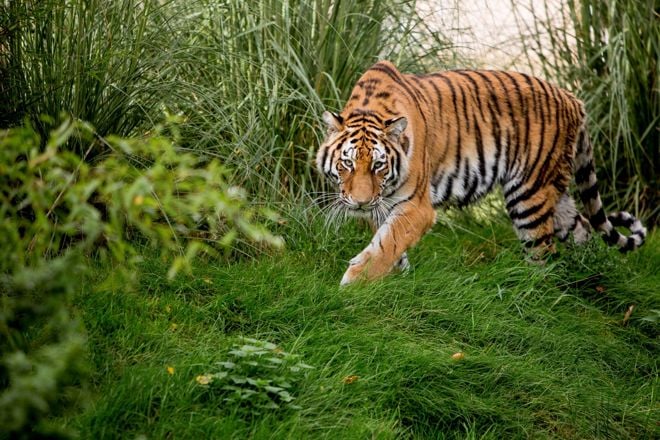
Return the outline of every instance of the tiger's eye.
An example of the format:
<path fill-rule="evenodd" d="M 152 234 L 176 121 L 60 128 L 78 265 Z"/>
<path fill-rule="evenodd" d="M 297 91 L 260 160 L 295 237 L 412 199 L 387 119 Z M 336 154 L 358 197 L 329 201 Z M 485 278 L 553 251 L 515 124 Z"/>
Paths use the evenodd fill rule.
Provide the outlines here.
<path fill-rule="evenodd" d="M 348 159 L 344 159 L 342 162 L 345 168 L 350 169 L 352 168 L 352 160 Z"/>

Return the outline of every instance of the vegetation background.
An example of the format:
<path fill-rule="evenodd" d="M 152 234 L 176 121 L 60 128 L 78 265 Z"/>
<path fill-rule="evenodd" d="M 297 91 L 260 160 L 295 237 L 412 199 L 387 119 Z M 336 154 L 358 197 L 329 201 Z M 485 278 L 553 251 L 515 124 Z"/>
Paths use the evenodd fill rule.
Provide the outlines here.
<path fill-rule="evenodd" d="M 631 255 L 621 256 L 595 239 L 584 248 L 562 248 L 562 256 L 541 268 L 525 264 L 497 196 L 469 210 L 442 212 L 438 225 L 411 254 L 412 273 L 342 290 L 336 286 L 346 263 L 369 238 L 357 222 L 329 228 L 315 199 L 326 189 L 310 164 L 323 132 L 318 119 L 324 108 L 340 109 L 355 80 L 374 61 L 385 58 L 412 72 L 480 65 L 426 15 L 429 4 L 410 0 L 333 1 L 141 0 L 0 1 L 0 295 L 0 438 L 187 438 L 191 437 L 464 438 L 651 438 L 659 436 L 657 346 L 660 299 L 658 219 L 660 10 L 652 0 L 512 2 L 512 11 L 535 18 L 521 21 L 519 38 L 531 71 L 568 87 L 586 102 L 598 158 L 600 189 L 609 208 L 629 208 L 652 228 L 646 246 Z M 461 1 L 445 13 L 461 17 Z"/>

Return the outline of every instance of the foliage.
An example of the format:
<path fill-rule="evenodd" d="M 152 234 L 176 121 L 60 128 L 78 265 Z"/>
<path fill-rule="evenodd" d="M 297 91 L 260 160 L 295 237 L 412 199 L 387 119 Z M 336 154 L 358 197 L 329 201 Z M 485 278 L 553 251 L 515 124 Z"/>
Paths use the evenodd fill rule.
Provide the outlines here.
<path fill-rule="evenodd" d="M 302 409 L 292 402 L 296 397 L 292 394 L 293 387 L 305 374 L 307 369 L 314 368 L 298 360 L 300 356 L 285 352 L 270 342 L 247 338 L 242 338 L 243 344 L 235 344 L 228 354 L 228 360 L 217 362 L 216 372 L 202 374 L 196 377 L 196 382 L 213 394 L 224 396 L 223 401 L 232 404 L 237 404 L 248 410 L 248 414 L 258 413 L 259 409 L 277 409 L 283 407 L 294 409 Z"/>
<path fill-rule="evenodd" d="M 18 438 L 29 438 L 38 434 L 51 437 L 66 434 L 65 430 L 43 424 L 45 415 L 61 414 L 61 410 L 72 405 L 85 395 L 80 387 L 85 381 L 88 371 L 84 358 L 86 339 L 79 322 L 70 311 L 69 305 L 77 285 L 81 264 L 79 255 L 67 254 L 33 266 L 19 268 L 7 273 L 7 264 L 3 264 L 0 284 L 0 416 L 0 438 L 10 434 Z"/>
<path fill-rule="evenodd" d="M 67 387 L 80 383 L 84 376 L 84 335 L 71 309 L 71 295 L 82 287 L 83 259 L 95 256 L 108 264 L 133 262 L 140 253 L 138 246 L 141 240 L 159 251 L 162 257 L 172 260 L 169 273 L 170 278 L 183 268 L 189 270 L 191 260 L 201 252 L 212 256 L 224 249 L 230 249 L 238 237 L 264 245 L 281 246 L 283 241 L 269 232 L 257 221 L 273 215 L 269 211 L 250 207 L 243 191 L 226 183 L 226 170 L 215 159 L 205 160 L 199 156 L 178 151 L 170 140 L 157 133 L 146 139 L 97 138 L 89 125 L 68 120 L 58 126 L 41 149 L 41 137 L 28 125 L 0 133 L 0 233 L 4 240 L 0 251 L 0 290 L 2 305 L 0 317 L 0 354 L 0 425 L 3 431 L 26 435 L 33 428 L 44 435 L 50 432 L 37 422 L 62 402 Z M 92 165 L 62 146 L 73 137 L 88 144 L 88 151 L 98 142 L 103 142 L 111 153 Z M 107 275 L 129 275 L 124 266 Z"/>
<path fill-rule="evenodd" d="M 660 69 L 660 10 L 653 0 L 600 1 L 596 0 L 562 0 L 555 8 L 551 8 L 546 0 L 539 8 L 538 2 L 513 2 L 517 8 L 527 8 L 536 16 L 532 29 L 523 29 L 523 42 L 528 55 L 534 54 L 539 60 L 544 74 L 575 91 L 585 102 L 589 118 L 589 127 L 601 172 L 601 188 L 606 196 L 606 202 L 618 209 L 632 208 L 655 225 L 660 213 L 658 171 L 660 167 Z M 542 16 L 544 11 L 561 10 L 561 15 L 550 14 L 549 19 Z"/>
<path fill-rule="evenodd" d="M 161 111 L 159 106 L 167 89 L 162 85 L 158 85 L 162 56 L 157 56 L 174 42 L 169 33 L 162 31 L 167 22 L 166 6 L 156 1 L 127 0 L 115 1 L 93 0 L 89 1 L 27 0 L 0 3 L 0 64 L 5 72 L 0 91 L 0 127 L 14 126 L 27 116 L 40 134 L 45 137 L 53 127 L 53 120 L 41 119 L 42 115 L 57 116 L 64 112 L 82 120 L 90 122 L 101 135 L 129 135 L 146 121 L 155 120 Z M 102 143 L 86 155 L 90 159 L 104 152 Z M 68 146 L 82 156 L 81 145 L 75 142 Z"/>
<path fill-rule="evenodd" d="M 278 0 L 251 2 L 240 0 L 207 0 L 185 1 L 129 0 L 116 1 L 48 0 L 0 4 L 0 66 L 7 80 L 0 82 L 1 126 L 11 124 L 26 115 L 44 136 L 52 124 L 43 123 L 40 116 L 66 113 L 91 123 L 101 136 L 144 134 L 160 121 L 163 109 L 183 116 L 181 146 L 218 157 L 233 170 L 232 182 L 263 198 L 274 199 L 303 194 L 319 184 L 310 166 L 312 155 L 318 144 L 316 127 L 324 107 L 340 108 L 358 76 L 378 58 L 393 58 L 403 69 L 424 70 L 423 65 L 441 66 L 454 56 L 442 36 L 429 30 L 417 13 L 415 0 L 318 1 Z M 86 155 L 89 160 L 108 152 L 103 144 L 98 144 Z M 83 156 L 84 146 L 75 142 L 67 146 Z"/>

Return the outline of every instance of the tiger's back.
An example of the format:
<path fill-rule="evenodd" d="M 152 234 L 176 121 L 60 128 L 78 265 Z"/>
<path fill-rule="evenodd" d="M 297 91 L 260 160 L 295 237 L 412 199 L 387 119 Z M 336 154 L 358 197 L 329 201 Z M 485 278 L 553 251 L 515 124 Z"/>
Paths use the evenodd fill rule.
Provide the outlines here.
<path fill-rule="evenodd" d="M 341 115 L 323 117 L 335 131 L 344 134 L 335 140 L 330 132 L 317 157 L 320 170 L 330 176 L 329 157 L 342 157 L 346 150 L 363 153 L 360 157 L 368 159 L 385 152 L 389 168 L 398 168 L 396 185 L 381 181 L 381 190 L 372 200 L 392 198 L 388 214 L 403 215 L 395 209 L 402 203 L 413 202 L 423 213 L 428 205 L 433 208 L 445 204 L 466 205 L 487 193 L 498 184 L 502 185 L 507 209 L 521 240 L 536 253 L 554 250 L 553 235 L 564 241 L 572 231 L 577 242 L 588 239 L 589 222 L 577 210 L 567 190 L 573 171 L 591 225 L 601 232 L 609 243 L 616 244 L 623 250 L 630 250 L 642 244 L 646 232 L 639 222 L 625 212 L 606 217 L 597 191 L 593 156 L 586 129 L 583 104 L 569 92 L 542 80 L 521 73 L 471 70 L 456 70 L 423 75 L 401 74 L 390 62 L 378 62 L 359 79 Z M 354 171 L 346 170 L 338 180 L 343 191 L 343 180 L 356 178 L 360 164 L 356 161 Z M 384 136 L 393 120 L 405 128 L 395 136 Z M 630 237 L 621 236 L 613 225 L 628 226 L 633 233 Z M 407 210 L 408 221 L 412 222 L 416 210 Z M 376 223 L 377 237 L 387 233 Z M 371 134 L 369 142 L 364 142 L 366 132 Z"/>

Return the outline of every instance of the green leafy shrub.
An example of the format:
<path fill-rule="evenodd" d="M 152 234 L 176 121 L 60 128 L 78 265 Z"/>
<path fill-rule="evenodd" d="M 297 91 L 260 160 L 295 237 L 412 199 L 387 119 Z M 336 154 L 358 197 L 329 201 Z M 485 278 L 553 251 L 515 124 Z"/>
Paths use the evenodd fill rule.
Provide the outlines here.
<path fill-rule="evenodd" d="M 66 408 L 65 401 L 72 400 L 85 376 L 84 333 L 71 310 L 71 295 L 85 286 L 82 282 L 86 258 L 95 255 L 107 263 L 122 262 L 108 276 L 120 275 L 124 281 L 144 245 L 157 249 L 171 263 L 169 277 L 189 267 L 193 258 L 201 253 L 213 256 L 231 250 L 238 238 L 264 246 L 282 247 L 282 239 L 271 234 L 259 221 L 274 217 L 271 211 L 251 207 L 243 191 L 226 183 L 227 171 L 217 160 L 179 151 L 164 134 L 167 128 L 162 127 L 145 139 L 98 138 L 89 125 L 68 120 L 61 124 L 43 145 L 39 136 L 29 125 L 0 132 L 0 234 L 4 239 L 0 251 L 0 430 L 14 436 L 55 435 L 42 421 L 56 408 Z M 87 152 L 102 141 L 110 153 L 92 164 L 62 147 L 73 138 L 87 145 Z M 176 126 L 170 126 L 170 133 L 176 138 Z"/>
<path fill-rule="evenodd" d="M 197 376 L 195 381 L 210 394 L 221 396 L 224 401 L 252 411 L 258 409 L 277 409 L 281 408 L 300 409 L 300 407 L 292 403 L 295 397 L 292 393 L 297 383 L 306 375 L 306 371 L 314 367 L 300 361 L 300 356 L 283 351 L 270 342 L 247 338 L 242 338 L 243 344 L 235 344 L 228 354 L 228 360 L 216 363 L 217 371 L 209 372 Z"/>

